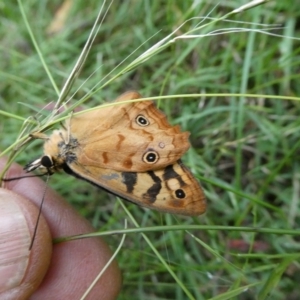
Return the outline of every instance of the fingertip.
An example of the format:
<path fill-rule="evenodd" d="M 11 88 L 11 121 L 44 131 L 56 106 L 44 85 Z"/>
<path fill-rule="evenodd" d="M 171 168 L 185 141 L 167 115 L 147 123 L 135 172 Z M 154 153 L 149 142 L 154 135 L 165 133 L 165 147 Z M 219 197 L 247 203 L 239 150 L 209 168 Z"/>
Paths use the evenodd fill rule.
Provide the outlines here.
<path fill-rule="evenodd" d="M 42 281 L 49 267 L 52 250 L 52 241 L 50 231 L 44 218 L 41 218 L 37 228 L 37 232 L 31 251 L 29 248 L 36 223 L 38 213 L 38 209 L 32 202 L 13 192 L 5 189 L 0 189 L 0 209 L 2 215 L 0 221 L 0 243 L 2 246 L 0 249 L 0 299 L 25 299 L 31 295 L 38 287 Z"/>

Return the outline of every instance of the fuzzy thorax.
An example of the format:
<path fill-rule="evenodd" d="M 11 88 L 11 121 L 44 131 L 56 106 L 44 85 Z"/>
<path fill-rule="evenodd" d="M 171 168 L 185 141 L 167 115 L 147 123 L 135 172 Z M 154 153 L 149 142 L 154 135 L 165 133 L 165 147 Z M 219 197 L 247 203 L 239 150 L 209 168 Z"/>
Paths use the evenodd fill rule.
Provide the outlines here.
<path fill-rule="evenodd" d="M 70 147 L 69 142 L 68 133 L 64 130 L 55 130 L 46 140 L 44 144 L 44 153 L 41 157 L 26 165 L 24 169 L 28 172 L 30 172 L 36 169 L 47 169 L 48 173 L 52 173 L 62 168 L 62 167 L 66 162 L 67 158 L 68 148 Z"/>

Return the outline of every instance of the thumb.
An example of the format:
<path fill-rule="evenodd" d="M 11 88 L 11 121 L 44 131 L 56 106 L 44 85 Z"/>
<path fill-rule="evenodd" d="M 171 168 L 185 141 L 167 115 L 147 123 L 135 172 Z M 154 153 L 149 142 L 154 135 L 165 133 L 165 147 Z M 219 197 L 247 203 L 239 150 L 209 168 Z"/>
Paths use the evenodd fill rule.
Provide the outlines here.
<path fill-rule="evenodd" d="M 0 187 L 0 281 L 0 299 L 26 299 L 37 289 L 44 277 L 49 266 L 52 252 L 52 242 L 50 232 L 47 224 L 42 215 L 38 226 L 36 236 L 31 251 L 29 248 L 36 223 L 38 213 L 38 209 L 32 202 L 13 192 Z"/>

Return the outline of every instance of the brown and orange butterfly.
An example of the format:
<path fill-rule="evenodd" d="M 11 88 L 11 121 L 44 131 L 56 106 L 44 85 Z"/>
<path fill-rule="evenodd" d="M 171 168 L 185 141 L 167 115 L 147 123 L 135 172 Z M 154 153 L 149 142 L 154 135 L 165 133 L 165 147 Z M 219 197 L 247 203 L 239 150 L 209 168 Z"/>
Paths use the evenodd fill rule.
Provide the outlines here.
<path fill-rule="evenodd" d="M 206 209 L 206 202 L 204 194 L 198 182 L 180 160 L 181 156 L 189 149 L 188 132 L 181 132 L 179 126 L 171 126 L 162 112 L 156 108 L 152 101 L 134 102 L 96 109 L 92 111 L 73 116 L 66 122 L 63 129 L 55 130 L 46 140 L 44 146 L 44 154 L 38 159 L 29 164 L 24 168 L 28 172 L 38 169 L 46 169 L 47 173 L 51 174 L 61 169 L 74 176 L 83 179 L 127 200 L 142 206 L 166 212 L 184 215 L 198 215 L 204 213 Z M 117 102 L 142 98 L 138 92 L 131 91 L 123 94 L 115 101 Z"/>

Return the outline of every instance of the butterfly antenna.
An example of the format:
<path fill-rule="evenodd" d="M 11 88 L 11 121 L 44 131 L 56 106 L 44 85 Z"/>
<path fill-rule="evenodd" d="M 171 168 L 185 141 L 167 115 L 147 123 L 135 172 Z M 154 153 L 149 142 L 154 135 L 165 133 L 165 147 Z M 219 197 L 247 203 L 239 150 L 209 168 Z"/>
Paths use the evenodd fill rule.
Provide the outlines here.
<path fill-rule="evenodd" d="M 1 179 L 2 181 L 7 182 L 11 181 L 18 180 L 25 178 L 34 177 L 41 177 L 47 175 L 49 175 L 48 171 L 47 173 L 39 174 L 27 175 L 23 175 L 18 177 L 4 178 Z"/>
<path fill-rule="evenodd" d="M 52 173 L 48 172 L 47 175 L 46 181 L 46 185 L 43 193 L 42 200 L 40 205 L 38 214 L 35 228 L 34 229 L 34 230 L 31 242 L 29 247 L 29 251 L 31 250 L 36 236 L 39 222 L 42 211 L 42 207 L 44 202 L 45 197 L 48 186 L 49 179 L 51 174 Z M 45 175 L 46 175 L 46 174 L 42 174 Z"/>

